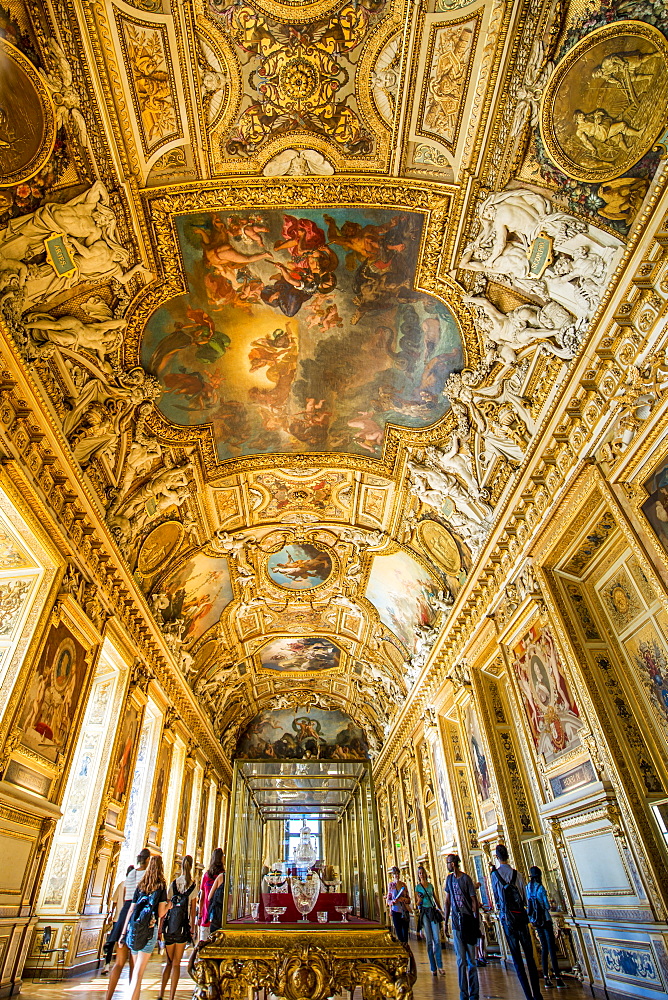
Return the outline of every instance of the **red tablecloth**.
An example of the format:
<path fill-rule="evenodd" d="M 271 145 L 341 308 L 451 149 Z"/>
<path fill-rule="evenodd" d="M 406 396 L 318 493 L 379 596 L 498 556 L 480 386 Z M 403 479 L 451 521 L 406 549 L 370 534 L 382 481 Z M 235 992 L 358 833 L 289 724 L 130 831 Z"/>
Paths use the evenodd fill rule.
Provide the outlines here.
<path fill-rule="evenodd" d="M 281 922 L 287 922 L 292 923 L 301 920 L 301 915 L 295 905 L 291 892 L 285 893 L 262 893 L 259 919 L 268 921 L 272 919 L 265 911 L 265 906 L 287 906 L 286 912 L 279 918 Z M 317 922 L 317 911 L 328 911 L 328 921 L 341 921 L 341 915 L 334 909 L 338 905 L 344 905 L 348 904 L 347 893 L 325 893 L 321 892 L 314 908 L 308 916 L 310 922 Z"/>

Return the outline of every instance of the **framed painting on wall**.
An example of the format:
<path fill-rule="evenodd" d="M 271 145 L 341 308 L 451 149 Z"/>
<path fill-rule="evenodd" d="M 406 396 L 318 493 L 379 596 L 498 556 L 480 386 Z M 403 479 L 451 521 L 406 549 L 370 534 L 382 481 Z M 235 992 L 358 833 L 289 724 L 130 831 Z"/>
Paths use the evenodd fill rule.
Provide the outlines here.
<path fill-rule="evenodd" d="M 21 732 L 20 744 L 52 762 L 57 762 L 60 755 L 66 754 L 75 737 L 79 719 L 85 703 L 95 647 L 84 645 L 84 638 L 74 629 L 72 624 L 61 616 L 61 620 L 51 624 L 40 656 L 25 693 L 18 717 L 18 727 Z"/>
<path fill-rule="evenodd" d="M 153 795 L 150 812 L 150 834 L 155 844 L 159 842 L 164 815 L 164 810 L 169 779 L 173 749 L 173 744 L 163 739 L 158 758 Z"/>
<path fill-rule="evenodd" d="M 138 706 L 131 704 L 126 711 L 122 722 L 113 765 L 110 776 L 111 796 L 113 800 L 120 804 L 124 802 L 131 783 L 131 771 L 135 745 L 141 719 L 141 710 Z"/>
<path fill-rule="evenodd" d="M 473 705 L 468 704 L 465 715 L 465 722 L 478 798 L 481 803 L 489 799 L 491 792 L 491 782 L 487 757 L 485 753 L 477 715 Z"/>
<path fill-rule="evenodd" d="M 664 553 L 668 555 L 668 457 L 666 457 L 652 476 L 643 483 L 648 496 L 641 506 L 641 510 L 649 523 Z"/>
<path fill-rule="evenodd" d="M 536 751 L 544 756 L 548 763 L 564 752 L 574 748 L 580 744 L 579 730 L 584 726 L 550 630 L 536 623 L 513 649 L 513 664 Z"/>

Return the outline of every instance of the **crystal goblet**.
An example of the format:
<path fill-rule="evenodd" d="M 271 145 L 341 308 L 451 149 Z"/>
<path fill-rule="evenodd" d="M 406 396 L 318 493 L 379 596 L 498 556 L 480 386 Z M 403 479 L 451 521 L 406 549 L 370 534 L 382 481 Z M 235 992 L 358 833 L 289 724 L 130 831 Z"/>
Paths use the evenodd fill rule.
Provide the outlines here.
<path fill-rule="evenodd" d="M 271 922 L 275 923 L 279 922 L 279 918 L 286 912 L 287 906 L 268 906 L 264 908 L 268 914 L 273 918 Z"/>
<path fill-rule="evenodd" d="M 302 915 L 300 922 L 308 922 L 308 914 L 312 911 L 316 904 L 320 889 L 320 881 L 316 876 L 310 875 L 303 881 L 294 876 L 290 879 L 292 896 L 297 909 Z"/>
<path fill-rule="evenodd" d="M 348 914 L 352 912 L 353 908 L 351 905 L 338 905 L 334 907 L 337 912 L 341 914 L 341 920 L 344 922 L 348 922 L 349 920 Z"/>

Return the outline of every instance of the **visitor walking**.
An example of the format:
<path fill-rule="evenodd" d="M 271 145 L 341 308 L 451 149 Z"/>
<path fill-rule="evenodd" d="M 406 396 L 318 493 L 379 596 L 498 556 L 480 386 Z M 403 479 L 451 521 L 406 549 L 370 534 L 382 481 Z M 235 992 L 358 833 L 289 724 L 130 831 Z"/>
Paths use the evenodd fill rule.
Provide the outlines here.
<path fill-rule="evenodd" d="M 109 973 L 109 981 L 104 1000 L 111 1000 L 119 980 L 121 972 L 126 963 L 129 962 L 129 971 L 131 979 L 134 969 L 134 960 L 131 952 L 125 942 L 123 934 L 135 891 L 143 878 L 151 855 L 149 849 L 145 848 L 138 854 L 136 867 L 128 870 L 124 884 L 124 907 L 123 922 L 120 927 L 116 952 L 116 961 Z"/>
<path fill-rule="evenodd" d="M 518 979 L 527 1000 L 542 1000 L 529 929 L 529 922 L 526 907 L 525 882 L 521 874 L 508 864 L 508 851 L 505 845 L 498 844 L 495 851 L 498 866 L 492 870 L 491 877 L 496 904 Z"/>
<path fill-rule="evenodd" d="M 100 973 L 103 977 L 108 975 L 113 955 L 114 945 L 118 942 L 124 926 L 128 910 L 131 904 L 131 898 L 125 899 L 125 887 L 126 879 L 130 872 L 134 870 L 134 865 L 129 865 L 126 871 L 126 875 L 118 884 L 113 894 L 107 920 L 114 919 L 114 923 L 107 937 L 103 949 L 104 965 Z"/>
<path fill-rule="evenodd" d="M 408 889 L 405 883 L 400 878 L 400 872 L 398 867 L 394 866 L 390 869 L 390 879 L 386 899 L 390 912 L 396 936 L 400 943 L 408 944 L 411 904 Z"/>
<path fill-rule="evenodd" d="M 445 885 L 445 920 L 446 934 L 450 915 L 452 916 L 453 943 L 457 961 L 460 1000 L 479 1000 L 479 981 L 476 957 L 476 946 L 480 934 L 479 915 L 479 906 L 475 885 L 469 875 L 460 869 L 460 857 L 456 854 L 449 854 L 446 860 L 449 873 Z"/>
<path fill-rule="evenodd" d="M 529 882 L 526 888 L 527 909 L 529 920 L 534 927 L 539 938 L 541 947 L 541 957 L 544 980 L 544 986 L 551 989 L 555 984 L 557 988 L 565 988 L 566 985 L 560 974 L 556 950 L 556 943 L 548 896 L 545 888 L 542 883 L 542 872 L 539 867 L 534 866 L 529 869 Z M 554 985 L 549 976 L 549 961 L 551 961 L 554 978 Z"/>
<path fill-rule="evenodd" d="M 432 975 L 445 974 L 442 962 L 442 953 L 440 935 L 440 926 L 443 921 L 443 915 L 437 900 L 434 887 L 428 879 L 426 871 L 422 865 L 417 867 L 418 880 L 415 886 L 415 899 L 418 910 L 417 928 L 422 930 L 425 939 Z"/>
<path fill-rule="evenodd" d="M 222 848 L 216 847 L 212 853 L 209 867 L 202 877 L 198 901 L 198 913 L 199 941 L 207 941 L 210 935 L 209 906 L 209 896 L 212 884 L 220 874 L 224 872 L 224 854 Z"/>
<path fill-rule="evenodd" d="M 179 982 L 181 962 L 186 945 L 193 942 L 192 928 L 194 924 L 196 900 L 195 883 L 192 877 L 193 859 L 189 854 L 182 859 L 180 875 L 172 881 L 169 890 L 172 905 L 163 924 L 162 935 L 165 946 L 166 962 L 163 969 L 159 1000 L 166 999 L 167 985 L 171 977 L 169 999 L 174 1000 Z"/>
<path fill-rule="evenodd" d="M 132 952 L 134 959 L 134 969 L 131 981 L 131 1000 L 139 1000 L 144 972 L 157 943 L 161 921 L 171 906 L 168 902 L 162 860 L 160 856 L 155 855 L 150 858 L 143 877 L 135 892 L 127 918 L 124 932 L 122 938 Z"/>

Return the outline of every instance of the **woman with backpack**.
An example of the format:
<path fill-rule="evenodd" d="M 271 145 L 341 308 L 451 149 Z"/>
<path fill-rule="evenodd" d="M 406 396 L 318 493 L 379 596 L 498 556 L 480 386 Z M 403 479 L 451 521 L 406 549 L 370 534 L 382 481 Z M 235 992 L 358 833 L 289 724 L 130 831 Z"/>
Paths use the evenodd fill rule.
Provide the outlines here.
<path fill-rule="evenodd" d="M 434 886 L 428 879 L 425 868 L 420 865 L 417 870 L 418 880 L 415 886 L 415 897 L 418 910 L 418 929 L 422 930 L 425 939 L 432 975 L 436 977 L 439 973 L 445 976 L 445 971 L 442 965 L 442 953 L 440 935 L 440 926 L 443 921 L 443 916 L 437 901 Z"/>
<path fill-rule="evenodd" d="M 209 867 L 202 877 L 198 901 L 198 913 L 199 941 L 207 941 L 210 935 L 209 906 L 209 896 L 213 883 L 220 874 L 224 872 L 224 854 L 222 848 L 216 847 L 212 853 Z"/>
<path fill-rule="evenodd" d="M 526 888 L 527 910 L 529 920 L 535 929 L 540 941 L 542 966 L 545 988 L 551 988 L 553 984 L 549 977 L 549 961 L 551 961 L 554 978 L 554 984 L 558 988 L 565 988 L 566 984 L 561 977 L 556 952 L 556 944 L 548 896 L 545 888 L 542 883 L 542 871 L 538 866 L 533 866 L 528 869 L 530 878 Z"/>
<path fill-rule="evenodd" d="M 167 985 L 171 976 L 170 1000 L 174 1000 L 179 981 L 182 956 L 187 944 L 192 943 L 192 928 L 194 923 L 196 899 L 195 882 L 192 877 L 193 858 L 187 854 L 182 861 L 180 875 L 174 879 L 169 888 L 169 895 L 171 899 L 171 905 L 163 924 L 162 935 L 165 945 L 166 963 L 163 969 L 161 988 L 158 1000 L 162 1000 L 166 995 Z"/>
<path fill-rule="evenodd" d="M 136 888 L 121 940 L 132 951 L 134 959 L 134 969 L 131 982 L 131 1000 L 139 1000 L 143 975 L 158 938 L 158 934 L 161 921 L 171 906 L 168 902 L 162 860 L 158 855 L 152 855 L 141 882 Z"/>

